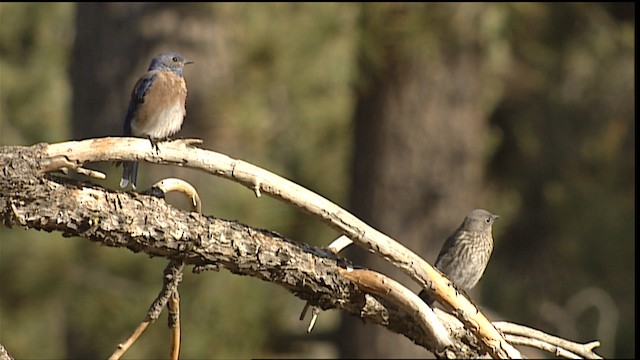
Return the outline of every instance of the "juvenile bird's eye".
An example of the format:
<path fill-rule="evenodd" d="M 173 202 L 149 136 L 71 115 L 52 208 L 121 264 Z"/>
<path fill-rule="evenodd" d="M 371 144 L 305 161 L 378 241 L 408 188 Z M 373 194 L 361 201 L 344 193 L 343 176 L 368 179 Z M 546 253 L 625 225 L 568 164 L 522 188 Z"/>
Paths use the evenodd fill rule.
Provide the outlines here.
<path fill-rule="evenodd" d="M 174 58 L 172 59 L 174 62 L 178 62 L 180 60 L 176 57 L 172 57 Z"/>
<path fill-rule="evenodd" d="M 485 222 L 486 220 L 486 223 L 490 223 L 491 222 L 491 218 L 486 218 Z"/>

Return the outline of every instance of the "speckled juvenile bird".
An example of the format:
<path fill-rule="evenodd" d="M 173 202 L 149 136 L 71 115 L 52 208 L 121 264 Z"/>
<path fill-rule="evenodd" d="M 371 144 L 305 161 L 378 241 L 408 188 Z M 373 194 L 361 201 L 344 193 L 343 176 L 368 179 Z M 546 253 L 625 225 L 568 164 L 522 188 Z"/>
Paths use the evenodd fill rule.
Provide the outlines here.
<path fill-rule="evenodd" d="M 468 213 L 460 226 L 444 243 L 435 263 L 435 267 L 445 274 L 460 290 L 467 291 L 473 288 L 481 278 L 489 261 L 494 245 L 492 234 L 492 225 L 499 216 L 482 209 L 477 209 Z M 424 289 L 418 295 L 431 307 L 434 301 Z"/>
<path fill-rule="evenodd" d="M 185 104 L 187 93 L 187 89 L 183 74 L 184 65 L 193 63 L 174 52 L 163 52 L 154 57 L 151 62 L 148 71 L 134 85 L 124 125 L 124 136 L 147 137 L 156 147 L 156 142 L 167 139 L 179 131 L 186 114 Z M 123 188 L 130 183 L 136 189 L 138 162 L 123 162 L 123 174 L 119 185 Z"/>

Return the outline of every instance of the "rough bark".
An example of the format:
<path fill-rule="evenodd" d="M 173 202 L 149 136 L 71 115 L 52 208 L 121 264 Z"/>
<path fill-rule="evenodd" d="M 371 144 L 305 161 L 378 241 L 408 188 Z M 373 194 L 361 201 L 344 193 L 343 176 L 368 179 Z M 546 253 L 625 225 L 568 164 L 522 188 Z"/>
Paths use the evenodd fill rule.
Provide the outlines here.
<path fill-rule="evenodd" d="M 342 309 L 364 320 L 385 326 L 393 331 L 405 334 L 418 344 L 425 346 L 428 342 L 422 329 L 413 321 L 411 316 L 394 305 L 382 302 L 358 289 L 356 285 L 339 274 L 350 266 L 349 260 L 335 256 L 332 252 L 287 239 L 273 232 L 248 226 L 240 223 L 177 209 L 155 196 L 130 192 L 124 193 L 50 174 L 42 175 L 41 170 L 48 165 L 45 143 L 31 147 L 0 147 L 0 163 L 3 175 L 0 179 L 0 210 L 4 226 L 17 226 L 50 232 L 58 232 L 67 237 L 80 237 L 112 247 L 122 247 L 133 251 L 180 261 L 194 266 L 194 271 L 216 270 L 222 267 L 238 275 L 252 276 L 281 286 L 300 298 L 323 309 Z M 452 349 L 446 349 L 452 357 Z"/>
<path fill-rule="evenodd" d="M 235 274 L 251 276 L 282 286 L 296 296 L 321 309 L 341 309 L 368 322 L 381 325 L 434 352 L 437 356 L 450 358 L 486 356 L 520 358 L 520 354 L 484 316 L 477 308 L 436 274 L 430 274 L 429 266 L 410 252 L 322 198 L 261 169 L 226 156 L 191 147 L 181 162 L 171 154 L 185 150 L 184 141 L 159 145 L 164 155 L 136 149 L 151 146 L 144 139 L 112 139 L 108 138 L 50 145 L 41 144 L 30 147 L 0 147 L 0 215 L 5 226 L 15 226 L 60 233 L 66 237 L 80 237 L 112 247 L 119 247 L 192 265 L 194 272 L 224 268 Z M 367 269 L 353 269 L 349 261 L 336 255 L 331 249 L 320 249 L 288 239 L 269 231 L 226 220 L 178 209 L 166 203 L 153 187 L 142 193 L 125 193 L 51 174 L 55 170 L 74 170 L 100 178 L 100 173 L 88 171 L 82 166 L 86 161 L 106 156 L 161 162 L 174 162 L 198 168 L 248 184 L 258 195 L 261 190 L 282 199 L 288 199 L 298 207 L 323 204 L 330 214 L 306 208 L 310 213 L 332 224 L 339 218 L 345 228 L 358 234 L 351 239 L 357 244 L 385 254 L 396 266 L 417 261 L 420 267 L 404 268 L 424 283 L 433 277 L 436 296 L 452 308 L 457 319 L 438 310 L 434 313 L 412 292 L 393 279 Z M 582 345 L 563 341 L 568 355 L 578 351 L 597 358 L 592 350 L 599 342 Z M 555 350 L 560 342 L 555 337 L 544 337 L 542 348 Z M 519 336 L 515 341 L 533 343 Z"/>

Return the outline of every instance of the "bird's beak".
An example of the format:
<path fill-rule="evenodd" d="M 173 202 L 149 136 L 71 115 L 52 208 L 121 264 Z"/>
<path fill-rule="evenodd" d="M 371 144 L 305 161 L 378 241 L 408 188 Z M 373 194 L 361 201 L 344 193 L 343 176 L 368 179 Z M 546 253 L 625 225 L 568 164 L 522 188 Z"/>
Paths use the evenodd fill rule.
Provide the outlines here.
<path fill-rule="evenodd" d="M 185 60 L 184 65 L 191 64 L 195 63 L 194 62 L 189 60 Z"/>

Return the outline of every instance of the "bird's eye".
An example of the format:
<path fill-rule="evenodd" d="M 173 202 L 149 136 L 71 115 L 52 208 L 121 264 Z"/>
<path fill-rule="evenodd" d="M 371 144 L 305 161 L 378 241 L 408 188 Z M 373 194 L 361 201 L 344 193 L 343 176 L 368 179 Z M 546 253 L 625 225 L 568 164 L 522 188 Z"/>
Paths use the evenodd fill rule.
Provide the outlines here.
<path fill-rule="evenodd" d="M 173 62 L 177 62 L 180 60 L 176 57 L 173 57 L 172 61 L 173 59 Z"/>
<path fill-rule="evenodd" d="M 486 218 L 485 222 L 486 220 L 486 223 L 490 223 L 491 222 L 491 218 Z"/>

